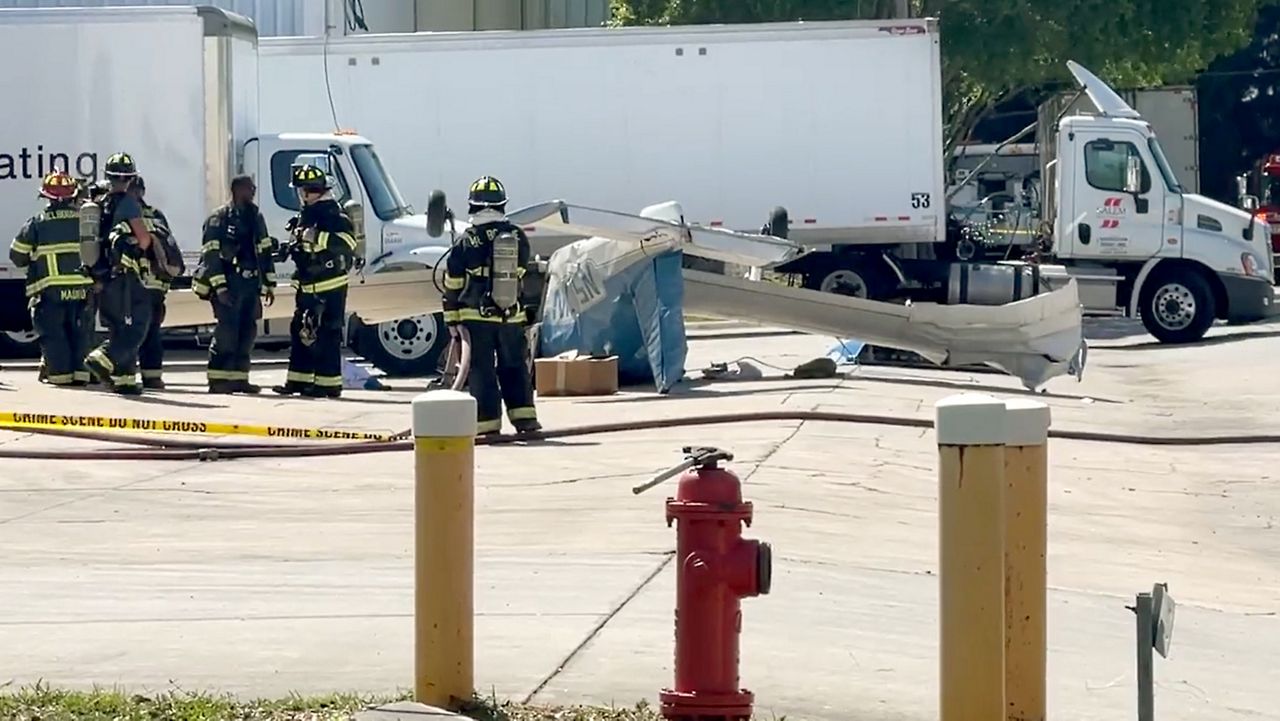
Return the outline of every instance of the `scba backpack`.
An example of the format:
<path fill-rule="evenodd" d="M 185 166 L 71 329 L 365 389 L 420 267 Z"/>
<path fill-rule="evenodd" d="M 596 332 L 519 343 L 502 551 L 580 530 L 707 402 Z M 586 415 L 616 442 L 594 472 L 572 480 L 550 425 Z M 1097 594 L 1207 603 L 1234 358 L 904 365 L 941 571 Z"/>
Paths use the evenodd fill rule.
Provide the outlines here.
<path fill-rule="evenodd" d="M 147 217 L 149 229 L 152 233 L 152 265 L 157 278 L 164 281 L 170 282 L 184 274 L 186 270 L 185 263 L 181 249 L 174 239 L 164 216 L 157 212 L 153 217 Z"/>

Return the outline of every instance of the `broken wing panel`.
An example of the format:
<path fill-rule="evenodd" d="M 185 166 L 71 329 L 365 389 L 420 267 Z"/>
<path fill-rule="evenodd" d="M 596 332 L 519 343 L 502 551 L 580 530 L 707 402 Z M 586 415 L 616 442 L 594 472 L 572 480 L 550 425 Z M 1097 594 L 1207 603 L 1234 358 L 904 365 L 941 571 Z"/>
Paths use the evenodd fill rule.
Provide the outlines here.
<path fill-rule="evenodd" d="M 774 237 L 687 225 L 679 220 L 679 205 L 672 203 L 664 203 L 650 208 L 637 215 L 568 204 L 562 201 L 552 201 L 512 212 L 508 216 L 512 222 L 522 226 L 532 226 L 552 234 L 629 240 L 643 246 L 653 243 L 678 245 L 680 250 L 689 255 L 750 266 L 762 266 L 784 262 L 801 252 L 801 247 L 790 241 Z"/>
<path fill-rule="evenodd" d="M 855 338 L 865 343 L 915 352 L 937 364 L 958 365 L 978 362 L 991 365 L 1020 378 L 1027 387 L 1036 387 L 1050 378 L 1079 370 L 1083 342 L 1080 305 L 1074 281 L 1059 290 L 1001 306 L 944 305 L 930 304 L 899 305 L 739 279 L 688 269 L 684 270 L 686 311 L 845 338 Z"/>

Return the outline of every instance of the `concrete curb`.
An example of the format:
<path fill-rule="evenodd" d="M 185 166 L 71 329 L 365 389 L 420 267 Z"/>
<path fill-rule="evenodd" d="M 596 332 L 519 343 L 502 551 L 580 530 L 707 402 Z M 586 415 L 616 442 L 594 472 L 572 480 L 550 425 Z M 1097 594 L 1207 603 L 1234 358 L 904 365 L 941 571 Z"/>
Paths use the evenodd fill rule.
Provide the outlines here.
<path fill-rule="evenodd" d="M 452 718 L 461 719 L 466 717 L 446 710 L 414 702 L 402 701 L 380 706 L 358 713 L 354 717 L 355 721 L 423 721 L 427 719 L 437 719 Z"/>

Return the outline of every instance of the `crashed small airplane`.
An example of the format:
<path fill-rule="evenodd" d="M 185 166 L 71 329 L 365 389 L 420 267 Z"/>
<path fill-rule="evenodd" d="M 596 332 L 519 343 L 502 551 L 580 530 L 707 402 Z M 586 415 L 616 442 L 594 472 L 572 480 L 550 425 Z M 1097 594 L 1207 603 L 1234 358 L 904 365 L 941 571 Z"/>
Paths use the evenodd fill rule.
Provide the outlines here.
<path fill-rule="evenodd" d="M 999 306 L 880 302 L 687 269 L 683 269 L 682 304 L 688 312 L 857 340 L 874 345 L 913 352 L 943 367 L 983 363 L 1019 378 L 1027 388 L 1034 389 L 1060 375 L 1082 376 L 1087 350 L 1082 331 L 1082 308 L 1074 279 L 1050 291 Z M 768 268 L 802 253 L 801 246 L 782 238 L 686 224 L 678 202 L 660 203 L 633 214 L 574 205 L 556 200 L 510 212 L 511 222 L 552 235 L 583 238 L 553 253 L 547 265 L 549 293 L 561 283 L 600 289 L 605 301 L 610 278 L 647 258 L 675 252 L 745 266 Z M 411 256 L 422 265 L 398 266 L 352 279 L 347 308 L 367 323 L 378 323 L 440 312 L 441 300 L 435 276 L 448 245 L 415 248 Z M 183 290 L 170 292 L 166 328 L 213 324 L 210 304 Z M 467 225 L 453 218 L 438 190 L 428 207 L 429 226 L 436 237 L 459 234 Z M 288 318 L 293 310 L 292 291 L 283 283 L 273 306 L 263 311 L 265 319 Z"/>

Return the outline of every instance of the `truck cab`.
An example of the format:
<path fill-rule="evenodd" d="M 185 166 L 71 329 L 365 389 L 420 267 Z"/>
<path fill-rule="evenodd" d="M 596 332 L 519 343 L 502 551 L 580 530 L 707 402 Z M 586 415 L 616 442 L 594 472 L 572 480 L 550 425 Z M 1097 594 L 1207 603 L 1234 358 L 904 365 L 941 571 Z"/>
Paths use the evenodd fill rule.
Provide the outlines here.
<path fill-rule="evenodd" d="M 1267 316 L 1272 297 L 1273 264 L 1269 226 L 1249 212 L 1185 191 L 1172 169 L 1150 124 L 1126 104 L 1112 89 L 1081 66 L 1069 62 L 1072 71 L 1101 113 L 1097 115 L 1071 115 L 1058 121 L 1054 156 L 1044 168 L 1056 206 L 1051 212 L 1053 220 L 1053 255 L 1074 274 L 1112 277 L 1111 301 L 1128 315 L 1141 317 L 1147 330 L 1161 342 L 1189 342 L 1200 339 L 1216 319 L 1249 323 Z"/>
<path fill-rule="evenodd" d="M 335 133 L 287 133 L 257 136 L 244 144 L 243 171 L 253 175 L 259 188 L 258 203 L 272 237 L 284 239 L 286 222 L 301 210 L 299 197 L 290 184 L 292 166 L 305 162 L 321 165 L 334 182 L 334 196 L 341 206 L 359 205 L 358 223 L 366 274 L 433 266 L 447 249 L 447 239 L 431 238 L 427 231 L 427 218 L 408 205 L 371 142 L 354 132 L 342 131 Z M 401 374 L 429 373 L 448 341 L 440 314 L 427 314 L 368 326 L 355 317 L 347 334 L 353 347 L 365 358 L 386 372 Z M 292 271 L 292 262 L 282 262 L 276 269 L 282 283 Z"/>

